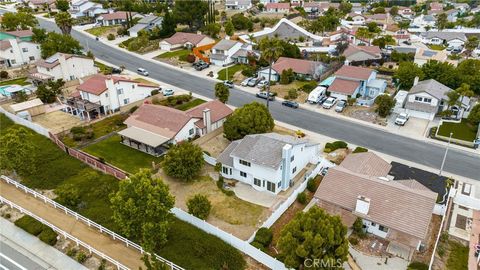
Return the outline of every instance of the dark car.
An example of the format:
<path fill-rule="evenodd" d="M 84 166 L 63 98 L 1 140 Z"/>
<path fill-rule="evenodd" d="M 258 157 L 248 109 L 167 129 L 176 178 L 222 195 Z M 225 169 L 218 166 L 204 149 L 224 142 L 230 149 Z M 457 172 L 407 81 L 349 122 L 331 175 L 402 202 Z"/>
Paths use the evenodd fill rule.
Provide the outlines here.
<path fill-rule="evenodd" d="M 267 96 L 267 92 L 262 91 L 262 92 L 257 93 L 256 96 L 263 99 L 267 99 L 268 95 Z M 272 101 L 276 99 L 275 98 L 274 94 L 270 92 L 269 94 L 270 94 L 268 99 Z"/>
<path fill-rule="evenodd" d="M 324 97 L 323 95 L 317 103 L 318 105 L 322 105 L 328 98 L 328 96 L 324 95 Z"/>
<path fill-rule="evenodd" d="M 299 107 L 299 104 L 298 103 L 293 101 L 286 100 L 282 102 L 282 105 L 288 107 L 295 108 L 295 109 Z"/>
<path fill-rule="evenodd" d="M 112 68 L 112 74 L 121 74 L 122 70 L 119 68 L 114 68 L 116 67 Z"/>
<path fill-rule="evenodd" d="M 198 71 L 200 71 L 209 67 L 209 64 L 203 61 L 198 61 L 193 64 L 194 69 Z"/>

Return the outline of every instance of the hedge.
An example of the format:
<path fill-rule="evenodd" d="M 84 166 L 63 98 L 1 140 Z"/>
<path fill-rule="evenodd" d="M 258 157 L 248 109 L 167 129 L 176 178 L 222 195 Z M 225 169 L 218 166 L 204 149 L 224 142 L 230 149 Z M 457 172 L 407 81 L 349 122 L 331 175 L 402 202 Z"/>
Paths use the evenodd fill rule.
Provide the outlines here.
<path fill-rule="evenodd" d="M 271 243 L 273 238 L 273 234 L 272 230 L 268 228 L 262 227 L 257 231 L 253 241 L 258 243 L 262 245 L 264 247 L 268 247 Z"/>
<path fill-rule="evenodd" d="M 45 228 L 38 236 L 41 241 L 52 246 L 56 244 L 57 240 L 58 234 L 50 228 L 49 227 L 45 227 Z"/>
<path fill-rule="evenodd" d="M 361 147 L 356 147 L 353 152 L 354 153 L 359 153 L 368 152 L 368 149 Z"/>
<path fill-rule="evenodd" d="M 31 234 L 38 237 L 41 241 L 52 246 L 56 244 L 57 240 L 57 233 L 47 226 L 38 221 L 30 216 L 26 215 L 16 221 L 15 220 L 15 225 L 21 228 Z"/>
<path fill-rule="evenodd" d="M 338 149 L 342 149 L 342 148 L 346 149 L 348 148 L 348 144 L 346 142 L 342 141 L 336 141 L 332 143 L 326 143 L 325 147 L 324 152 L 329 153 Z"/>

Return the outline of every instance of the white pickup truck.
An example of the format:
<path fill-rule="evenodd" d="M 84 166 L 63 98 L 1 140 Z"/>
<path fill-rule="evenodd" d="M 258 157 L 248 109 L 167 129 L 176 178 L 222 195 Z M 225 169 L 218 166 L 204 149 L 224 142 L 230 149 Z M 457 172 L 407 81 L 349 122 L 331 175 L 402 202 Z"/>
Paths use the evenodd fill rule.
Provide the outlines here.
<path fill-rule="evenodd" d="M 409 115 L 406 113 L 400 113 L 395 120 L 395 124 L 400 126 L 404 126 L 408 120 L 409 119 Z"/>

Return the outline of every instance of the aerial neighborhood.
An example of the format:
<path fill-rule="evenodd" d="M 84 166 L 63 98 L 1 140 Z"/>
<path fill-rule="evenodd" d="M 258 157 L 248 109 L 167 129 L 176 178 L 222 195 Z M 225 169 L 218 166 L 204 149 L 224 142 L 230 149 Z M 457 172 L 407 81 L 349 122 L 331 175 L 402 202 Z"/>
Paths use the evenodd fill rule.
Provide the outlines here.
<path fill-rule="evenodd" d="M 0 236 L 0 269 L 158 269 L 181 270 L 217 269 L 240 270 L 247 269 L 480 270 L 480 2 L 465 0 L 203 0 L 173 1 L 16 0 L 0 2 Z"/>

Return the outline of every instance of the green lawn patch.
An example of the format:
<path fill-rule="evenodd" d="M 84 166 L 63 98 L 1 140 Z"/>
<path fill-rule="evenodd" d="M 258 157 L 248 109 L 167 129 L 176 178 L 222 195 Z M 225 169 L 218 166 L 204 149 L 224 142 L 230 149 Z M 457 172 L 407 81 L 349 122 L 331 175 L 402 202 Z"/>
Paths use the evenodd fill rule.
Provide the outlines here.
<path fill-rule="evenodd" d="M 197 106 L 206 102 L 206 101 L 202 99 L 197 98 L 192 100 L 188 102 L 187 102 L 175 107 L 175 108 L 180 110 L 185 111 L 192 108 Z"/>
<path fill-rule="evenodd" d="M 27 80 L 26 76 L 21 78 L 13 79 L 12 80 L 2 81 L 0 82 L 0 86 L 13 85 L 20 85 L 22 86 L 30 84 Z"/>
<path fill-rule="evenodd" d="M 445 49 L 446 47 L 442 45 L 436 45 L 430 44 L 432 45 L 428 45 L 429 48 L 433 50 L 436 50 L 441 51 Z"/>
<path fill-rule="evenodd" d="M 109 66 L 104 64 L 97 61 L 94 61 L 94 65 L 99 68 L 100 72 L 107 75 L 112 73 L 112 67 Z"/>
<path fill-rule="evenodd" d="M 242 255 L 237 250 L 220 239 L 197 228 L 187 223 L 175 218 L 168 234 L 168 242 L 165 247 L 160 250 L 158 254 L 165 258 L 174 262 L 178 262 L 178 265 L 187 269 L 223 269 L 236 270 L 244 269 L 246 265 Z"/>
<path fill-rule="evenodd" d="M 97 157 L 102 158 L 107 162 L 130 173 L 135 173 L 142 168 L 152 168 L 152 162 L 158 164 L 161 160 L 161 158 L 150 155 L 122 144 L 121 143 L 121 137 L 117 134 L 106 139 L 94 144 L 92 144 L 82 150 Z"/>
<path fill-rule="evenodd" d="M 238 65 L 234 65 L 221 70 L 218 73 L 218 78 L 219 80 L 231 80 L 233 79 L 233 75 L 239 71 L 243 70 L 245 66 L 244 65 L 236 64 Z M 227 78 L 227 69 L 228 71 L 228 79 Z"/>
<path fill-rule="evenodd" d="M 191 50 L 185 49 L 180 49 L 182 50 L 177 50 L 169 52 L 166 52 L 159 55 L 155 58 L 166 59 L 177 57 L 180 58 L 184 58 L 191 53 Z"/>
<path fill-rule="evenodd" d="M 96 139 L 115 131 L 118 131 L 125 128 L 127 126 L 126 125 L 122 123 L 128 118 L 128 115 L 124 114 L 117 114 L 106 118 L 91 125 L 92 130 L 93 128 L 93 132 L 94 136 L 93 139 Z"/>
<path fill-rule="evenodd" d="M 119 27 L 114 25 L 115 26 L 102 26 L 89 29 L 85 30 L 87 32 L 93 35 L 97 36 L 101 36 L 105 34 L 108 31 L 117 27 Z"/>
<path fill-rule="evenodd" d="M 449 137 L 451 132 L 453 132 L 452 138 L 453 138 L 465 141 L 471 142 L 476 139 L 477 130 L 476 126 L 470 124 L 467 119 L 462 119 L 461 123 L 444 122 L 439 128 L 438 133 L 438 135 L 446 137 Z"/>
<path fill-rule="evenodd" d="M 459 270 L 468 269 L 468 259 L 469 247 L 461 244 L 455 241 L 450 240 L 448 243 L 450 252 L 449 255 L 447 262 L 447 269 L 452 270 Z"/>
<path fill-rule="evenodd" d="M 124 41 L 119 44 L 119 47 L 127 49 L 127 50 L 139 53 L 145 53 L 156 50 L 159 48 L 159 40 L 153 40 L 147 39 L 149 38 L 144 36 L 142 37 L 133 37 Z"/>

